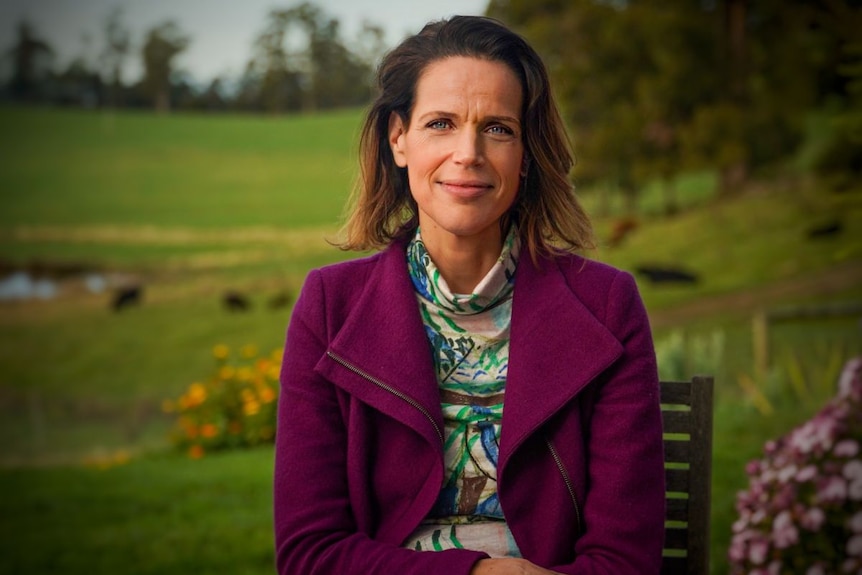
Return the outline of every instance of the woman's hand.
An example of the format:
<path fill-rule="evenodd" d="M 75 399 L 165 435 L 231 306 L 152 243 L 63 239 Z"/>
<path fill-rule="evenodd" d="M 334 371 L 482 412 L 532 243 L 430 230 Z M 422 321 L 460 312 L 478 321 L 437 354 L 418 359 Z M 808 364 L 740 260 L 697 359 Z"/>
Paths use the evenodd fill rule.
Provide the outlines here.
<path fill-rule="evenodd" d="M 498 559 L 482 559 L 476 563 L 470 573 L 470 575 L 561 575 L 556 572 L 545 569 L 536 565 L 525 559 L 511 558 L 500 558 Z"/>

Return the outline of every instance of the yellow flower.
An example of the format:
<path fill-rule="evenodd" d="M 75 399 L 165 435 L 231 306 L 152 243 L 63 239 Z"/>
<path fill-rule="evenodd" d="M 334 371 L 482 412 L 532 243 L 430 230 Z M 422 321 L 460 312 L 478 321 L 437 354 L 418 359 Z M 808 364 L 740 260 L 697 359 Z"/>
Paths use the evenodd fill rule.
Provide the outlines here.
<path fill-rule="evenodd" d="M 213 438 L 218 434 L 218 430 L 217 426 L 211 423 L 208 423 L 201 426 L 200 432 L 202 437 L 207 438 Z"/>
<path fill-rule="evenodd" d="M 237 372 L 237 378 L 241 381 L 247 382 L 252 380 L 254 376 L 253 372 L 250 368 L 246 367 L 241 367 Z"/>
<path fill-rule="evenodd" d="M 275 392 L 272 388 L 268 387 L 264 387 L 264 388 L 260 390 L 259 395 L 261 400 L 265 403 L 270 403 L 275 400 L 277 396 Z"/>
<path fill-rule="evenodd" d="M 204 448 L 200 445 L 196 444 L 191 446 L 190 445 L 188 452 L 188 456 L 193 459 L 198 459 L 204 456 Z"/>
<path fill-rule="evenodd" d="M 223 344 L 219 344 L 213 347 L 213 354 L 216 359 L 221 360 L 226 359 L 229 355 L 229 348 Z"/>
<path fill-rule="evenodd" d="M 189 387 L 188 397 L 192 405 L 196 405 L 202 403 L 206 400 L 207 396 L 207 391 L 203 384 L 196 382 Z"/>
<path fill-rule="evenodd" d="M 243 413 L 248 416 L 252 416 L 257 414 L 260 409 L 260 404 L 256 401 L 250 401 L 243 404 Z"/>
<path fill-rule="evenodd" d="M 247 344 L 241 348 L 241 354 L 243 358 L 249 359 L 254 358 L 258 353 L 257 347 L 251 344 Z"/>
<path fill-rule="evenodd" d="M 219 371 L 219 378 L 223 380 L 228 380 L 234 377 L 236 370 L 231 366 L 223 366 Z"/>

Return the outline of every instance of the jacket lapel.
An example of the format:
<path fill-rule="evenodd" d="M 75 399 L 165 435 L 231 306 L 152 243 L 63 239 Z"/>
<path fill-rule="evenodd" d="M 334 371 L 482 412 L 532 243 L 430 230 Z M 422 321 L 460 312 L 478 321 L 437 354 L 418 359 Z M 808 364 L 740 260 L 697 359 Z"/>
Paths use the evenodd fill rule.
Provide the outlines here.
<path fill-rule="evenodd" d="M 441 435 L 443 426 L 439 392 L 432 358 L 405 261 L 404 244 L 397 242 L 381 253 L 365 280 L 362 293 L 330 345 L 328 354 L 316 366 L 320 373 L 358 399 L 418 432 L 438 451 L 442 451 Z M 510 355 L 500 449 L 500 467 L 523 441 L 622 355 L 622 345 L 573 293 L 556 261 L 544 259 L 539 269 L 525 252 L 516 272 L 511 329 Z"/>
<path fill-rule="evenodd" d="M 501 467 L 516 448 L 532 433 L 622 355 L 622 345 L 596 317 L 590 312 L 573 292 L 556 261 L 544 259 L 538 269 L 525 253 L 516 272 L 512 317 L 509 368 L 506 387 L 500 454 Z"/>
<path fill-rule="evenodd" d="M 332 340 L 328 354 L 316 365 L 319 372 L 363 402 L 414 429 L 442 452 L 442 413 L 432 357 L 419 313 L 415 294 L 407 270 L 404 247 L 401 242 L 397 242 L 381 253 L 366 277 L 361 296 Z"/>

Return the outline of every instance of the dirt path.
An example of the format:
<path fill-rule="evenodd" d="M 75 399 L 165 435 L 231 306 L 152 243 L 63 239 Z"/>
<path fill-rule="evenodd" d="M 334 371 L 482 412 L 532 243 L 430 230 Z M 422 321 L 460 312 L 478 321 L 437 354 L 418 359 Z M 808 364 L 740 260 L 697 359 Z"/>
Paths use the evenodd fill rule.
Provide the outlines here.
<path fill-rule="evenodd" d="M 726 313 L 749 315 L 759 309 L 777 305 L 786 300 L 813 297 L 821 298 L 854 290 L 856 298 L 862 298 L 862 262 L 854 261 L 825 270 L 815 275 L 804 276 L 738 292 L 704 297 L 669 308 L 654 311 L 649 314 L 653 328 L 671 327 L 675 325 Z"/>

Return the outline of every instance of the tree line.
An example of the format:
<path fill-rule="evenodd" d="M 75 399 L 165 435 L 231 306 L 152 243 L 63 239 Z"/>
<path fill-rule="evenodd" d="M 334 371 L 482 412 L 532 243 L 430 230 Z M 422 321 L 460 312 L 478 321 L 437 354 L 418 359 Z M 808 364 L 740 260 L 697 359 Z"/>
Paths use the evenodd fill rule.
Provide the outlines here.
<path fill-rule="evenodd" d="M 239 78 L 215 77 L 204 87 L 197 86 L 176 65 L 177 57 L 187 49 L 193 40 L 176 21 L 168 20 L 146 31 L 137 50 L 133 49 L 133 37 L 120 8 L 111 10 L 101 26 L 101 50 L 95 63 L 78 56 L 60 71 L 54 66 L 56 55 L 50 44 L 25 20 L 18 24 L 16 42 L 4 55 L 12 74 L 0 91 L 0 98 L 8 101 L 102 108 L 152 108 L 163 112 L 173 109 L 218 111 L 285 112 L 318 110 L 366 104 L 370 97 L 374 66 L 385 49 L 383 28 L 365 22 L 349 46 L 342 36 L 340 22 L 311 3 L 305 2 L 289 8 L 271 10 L 251 48 L 251 56 Z M 123 71 L 128 62 L 137 56 L 144 72 L 137 81 L 123 82 Z"/>
<path fill-rule="evenodd" d="M 581 183 L 608 182 L 633 204 L 639 191 L 649 181 L 664 182 L 666 211 L 673 212 L 677 204 L 673 183 L 680 172 L 705 168 L 718 171 L 720 192 L 733 193 L 752 176 L 774 170 L 794 154 L 803 141 L 808 120 L 816 113 L 835 119 L 812 165 L 837 188 L 849 188 L 862 178 L 862 0 L 489 0 L 486 14 L 503 20 L 529 39 L 547 62 L 580 164 L 576 174 Z M 13 73 L 0 94 L 7 100 L 102 107 L 141 107 L 286 113 L 365 105 L 371 97 L 373 69 L 386 48 L 381 27 L 366 23 L 352 42 L 343 40 L 339 20 L 307 2 L 269 13 L 252 47 L 252 54 L 239 78 L 213 78 L 204 89 L 196 88 L 175 66 L 176 57 L 193 41 L 178 24 L 168 21 L 146 32 L 136 55 L 121 10 L 111 11 L 102 28 L 102 51 L 96 68 L 79 57 L 60 72 L 52 69 L 52 48 L 25 23 L 20 24 L 17 42 L 7 54 Z M 139 57 L 145 73 L 134 83 L 122 81 L 122 68 L 132 57 Z"/>
<path fill-rule="evenodd" d="M 490 0 L 488 13 L 511 24 L 537 46 L 548 63 L 582 165 L 578 172 L 582 181 L 612 180 L 622 193 L 632 199 L 647 181 L 663 180 L 668 211 L 675 209 L 673 180 L 681 171 L 701 168 L 718 169 L 720 192 L 730 193 L 741 188 L 751 176 L 775 169 L 797 151 L 813 112 L 826 111 L 834 120 L 829 143 L 823 146 L 813 166 L 841 189 L 862 179 L 862 1 L 853 0 Z"/>

